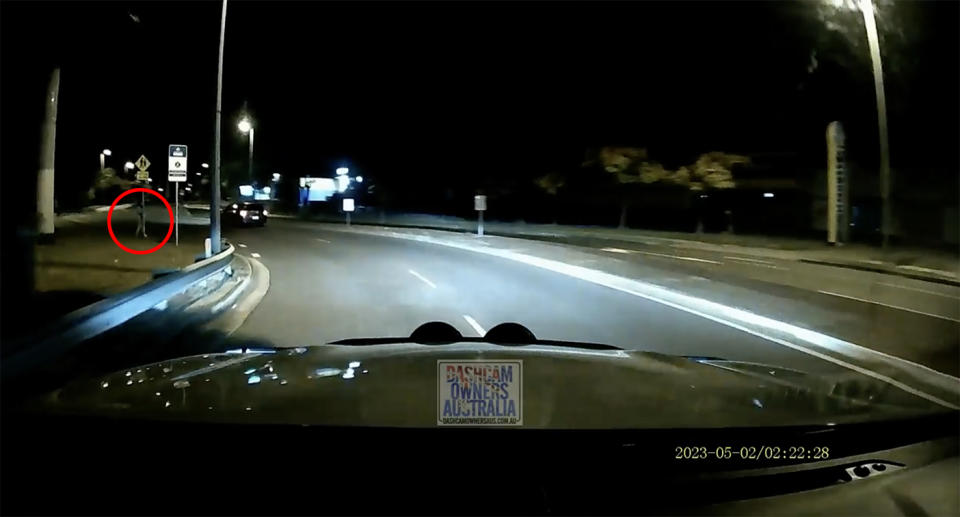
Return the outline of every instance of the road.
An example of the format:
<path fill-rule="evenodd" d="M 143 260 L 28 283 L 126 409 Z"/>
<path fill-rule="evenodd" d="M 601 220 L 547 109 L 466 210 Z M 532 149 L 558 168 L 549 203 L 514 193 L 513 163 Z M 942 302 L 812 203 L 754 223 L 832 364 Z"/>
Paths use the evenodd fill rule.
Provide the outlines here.
<path fill-rule="evenodd" d="M 427 243 L 338 231 L 328 225 L 273 219 L 266 228 L 232 229 L 225 233 L 243 255 L 258 259 L 270 270 L 270 290 L 234 335 L 259 339 L 284 347 L 318 344 L 350 337 L 404 336 L 426 321 L 448 321 L 465 335 L 475 336 L 504 321 L 522 322 L 540 338 L 601 342 L 632 349 L 684 355 L 712 356 L 790 366 L 811 371 L 834 372 L 842 367 L 760 337 L 643 297 L 507 259 Z M 789 282 L 827 287 L 842 295 L 854 289 L 875 289 L 867 284 L 879 282 L 935 291 L 944 302 L 923 307 L 946 315 L 905 310 L 821 292 L 828 290 L 786 285 L 763 275 L 785 276 L 777 263 L 750 262 L 747 257 L 717 259 L 712 255 L 667 254 L 660 251 L 593 249 L 577 248 L 571 263 L 585 267 L 602 267 L 608 272 L 657 284 L 817 331 L 911 360 L 956 376 L 958 319 L 948 312 L 956 302 L 956 288 L 908 281 L 884 275 L 860 278 L 869 274 L 808 265 L 791 274 Z M 532 246 L 532 242 L 508 239 L 497 245 Z M 892 287 L 913 296 L 920 292 Z"/>

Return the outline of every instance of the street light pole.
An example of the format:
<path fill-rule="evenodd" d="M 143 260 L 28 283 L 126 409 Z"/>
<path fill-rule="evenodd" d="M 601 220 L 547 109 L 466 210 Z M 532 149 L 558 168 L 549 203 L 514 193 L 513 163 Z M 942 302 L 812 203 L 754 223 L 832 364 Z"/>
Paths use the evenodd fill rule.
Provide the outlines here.
<path fill-rule="evenodd" d="M 221 117 L 223 61 L 225 29 L 225 25 L 227 10 L 227 0 L 223 0 L 220 33 L 219 56 L 218 64 L 215 133 L 214 154 L 214 168 L 211 181 L 210 227 L 211 253 L 216 254 L 221 251 L 220 202 L 220 183 L 221 161 L 220 149 L 221 145 Z"/>
<path fill-rule="evenodd" d="M 880 186 L 882 205 L 881 225 L 882 237 L 882 247 L 887 250 L 891 231 L 892 221 L 890 201 L 890 166 L 887 118 L 882 66 L 875 17 L 872 0 L 859 0 L 860 8 L 864 19 L 871 56 L 877 105 L 880 146 Z"/>
<path fill-rule="evenodd" d="M 253 160 L 254 134 L 255 128 L 253 127 L 252 122 L 247 116 L 244 116 L 238 124 L 238 128 L 243 134 L 247 134 L 249 139 L 248 162 L 248 183 L 252 184 L 253 180 Z"/>
<path fill-rule="evenodd" d="M 255 129 L 251 126 L 249 133 L 249 139 L 248 162 L 248 181 L 251 185 L 253 181 L 253 161 L 254 139 L 254 133 Z"/>

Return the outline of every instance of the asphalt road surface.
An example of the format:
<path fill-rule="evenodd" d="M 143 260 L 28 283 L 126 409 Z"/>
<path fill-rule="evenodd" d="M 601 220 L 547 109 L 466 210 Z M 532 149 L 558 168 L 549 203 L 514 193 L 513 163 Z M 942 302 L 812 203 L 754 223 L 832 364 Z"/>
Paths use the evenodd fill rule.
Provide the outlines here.
<path fill-rule="evenodd" d="M 231 229 L 224 232 L 241 254 L 258 259 L 270 270 L 270 290 L 234 336 L 262 340 L 285 347 L 320 344 L 344 338 L 406 336 L 421 323 L 440 320 L 454 325 L 466 336 L 477 336 L 500 322 L 521 322 L 541 338 L 598 342 L 634 349 L 684 355 L 712 356 L 787 366 L 828 373 L 843 368 L 756 336 L 647 299 L 510 260 L 427 243 L 337 231 L 328 226 L 273 218 L 265 228 Z M 957 289 L 878 274 L 807 265 L 785 276 L 787 266 L 768 261 L 750 263 L 748 257 L 724 258 L 704 252 L 679 254 L 637 247 L 631 250 L 589 249 L 609 272 L 662 285 L 818 331 L 924 364 L 945 373 L 957 375 Z M 577 264 L 590 267 L 590 258 Z"/>

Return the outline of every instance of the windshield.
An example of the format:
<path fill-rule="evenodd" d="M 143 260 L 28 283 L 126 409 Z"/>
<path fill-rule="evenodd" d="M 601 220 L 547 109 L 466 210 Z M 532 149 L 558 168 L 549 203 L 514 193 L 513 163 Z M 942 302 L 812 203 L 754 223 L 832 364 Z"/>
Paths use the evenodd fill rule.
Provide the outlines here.
<path fill-rule="evenodd" d="M 573 428 L 827 425 L 911 417 L 960 409 L 960 280 L 958 276 L 958 92 L 957 2 L 825 1 L 540 5 L 332 4 L 308 2 L 50 3 L 4 2 L 2 9 L 3 317 L 5 380 L 31 379 L 30 395 L 65 387 L 59 401 L 96 411 L 121 402 L 153 414 L 176 409 L 189 420 L 234 396 L 244 398 L 228 411 L 261 411 L 287 422 L 429 426 L 449 424 Z M 426 322 L 447 322 L 457 334 L 427 345 L 409 335 Z M 327 414 L 279 399 L 326 401 Z M 522 325 L 496 340 L 487 333 L 505 321 Z M 384 401 L 406 393 L 405 413 L 391 412 Z M 363 346 L 331 341 L 391 337 Z M 361 404 L 337 413 L 331 400 Z"/>

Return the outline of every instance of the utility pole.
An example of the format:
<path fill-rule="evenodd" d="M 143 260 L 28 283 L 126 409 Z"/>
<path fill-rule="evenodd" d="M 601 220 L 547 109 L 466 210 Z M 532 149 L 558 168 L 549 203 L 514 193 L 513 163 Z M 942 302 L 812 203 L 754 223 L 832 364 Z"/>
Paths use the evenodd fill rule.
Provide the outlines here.
<path fill-rule="evenodd" d="M 860 0 L 860 7 L 864 20 L 871 57 L 877 105 L 880 147 L 880 191 L 882 203 L 882 217 L 881 221 L 882 247 L 888 249 L 890 235 L 892 231 L 892 220 L 890 198 L 890 191 L 891 181 L 887 117 L 881 58 L 879 47 L 878 36 L 872 0 Z"/>
<path fill-rule="evenodd" d="M 253 183 L 253 160 L 254 140 L 254 136 L 255 128 L 251 127 L 249 133 L 248 165 L 248 183 L 252 185 Z"/>
<path fill-rule="evenodd" d="M 45 102 L 46 107 L 44 120 L 42 128 L 42 138 L 37 185 L 37 223 L 38 241 L 42 243 L 51 243 L 54 238 L 54 193 L 56 126 L 60 72 L 60 68 L 55 68 L 51 75 Z"/>
<path fill-rule="evenodd" d="M 223 0 L 220 33 L 219 56 L 218 64 L 217 87 L 214 155 L 214 167 L 211 182 L 210 226 L 211 251 L 214 255 L 221 251 L 220 202 L 220 187 L 221 157 L 220 153 L 221 141 L 221 122 L 222 88 L 223 59 L 226 15 L 227 11 L 227 0 Z"/>

